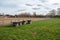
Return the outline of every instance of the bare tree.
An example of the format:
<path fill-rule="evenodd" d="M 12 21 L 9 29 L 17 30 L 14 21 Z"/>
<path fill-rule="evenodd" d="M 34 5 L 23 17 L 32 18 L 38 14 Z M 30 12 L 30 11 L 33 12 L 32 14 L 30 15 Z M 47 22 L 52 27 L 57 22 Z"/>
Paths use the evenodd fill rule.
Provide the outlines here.
<path fill-rule="evenodd" d="M 33 12 L 33 17 L 36 17 L 36 12 Z"/>
<path fill-rule="evenodd" d="M 24 12 L 26 13 L 21 13 L 18 15 L 16 16 L 21 17 L 30 17 L 32 15 L 29 13 Z"/>
<path fill-rule="evenodd" d="M 57 15 L 60 15 L 60 8 L 58 8 L 57 11 Z"/>
<path fill-rule="evenodd" d="M 46 14 L 50 17 L 54 17 L 56 14 L 56 10 L 54 9 L 48 12 L 50 13 Z"/>

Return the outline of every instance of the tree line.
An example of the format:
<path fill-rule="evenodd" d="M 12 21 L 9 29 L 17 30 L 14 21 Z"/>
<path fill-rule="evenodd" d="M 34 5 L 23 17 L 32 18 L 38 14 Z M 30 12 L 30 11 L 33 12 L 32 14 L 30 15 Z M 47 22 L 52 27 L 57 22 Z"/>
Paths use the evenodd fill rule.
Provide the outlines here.
<path fill-rule="evenodd" d="M 33 14 L 27 13 L 28 12 L 17 14 L 19 15 L 13 15 L 5 14 L 7 15 L 1 14 L 0 15 L 0 16 L 11 17 L 15 17 L 13 18 L 18 17 L 30 17 L 41 18 L 47 18 L 45 17 L 54 18 L 60 18 L 60 8 L 56 9 L 58 10 L 53 9 L 49 11 L 46 15 L 40 15 L 42 14 L 38 15 L 37 16 L 36 12 L 33 12 Z"/>

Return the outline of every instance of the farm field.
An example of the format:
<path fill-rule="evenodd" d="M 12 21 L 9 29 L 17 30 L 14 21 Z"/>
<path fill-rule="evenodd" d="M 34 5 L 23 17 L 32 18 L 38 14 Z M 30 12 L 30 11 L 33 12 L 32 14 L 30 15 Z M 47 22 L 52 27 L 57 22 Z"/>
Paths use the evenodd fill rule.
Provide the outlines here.
<path fill-rule="evenodd" d="M 36 21 L 49 19 L 50 18 L 27 18 L 29 17 L 25 18 L 12 18 L 4 17 L 0 17 L 0 25 L 6 25 L 11 24 L 12 21 L 16 21 L 25 20 L 31 19 L 29 20 Z"/>
<path fill-rule="evenodd" d="M 0 40 L 60 40 L 60 19 L 58 18 L 50 18 L 52 19 L 43 20 L 33 21 L 32 24 L 28 24 L 17 27 L 12 27 L 11 25 L 5 26 L 2 27 L 1 25 L 0 30 Z"/>

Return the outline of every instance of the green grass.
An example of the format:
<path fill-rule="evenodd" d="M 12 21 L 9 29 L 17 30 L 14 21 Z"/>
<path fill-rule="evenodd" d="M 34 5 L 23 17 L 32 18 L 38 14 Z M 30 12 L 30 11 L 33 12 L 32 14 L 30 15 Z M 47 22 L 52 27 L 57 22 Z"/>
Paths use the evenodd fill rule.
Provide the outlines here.
<path fill-rule="evenodd" d="M 33 22 L 32 24 L 28 24 L 18 27 L 14 27 L 10 26 L 12 27 L 8 26 L 0 27 L 0 40 L 60 40 L 60 19 L 58 18 L 53 18 L 55 19 L 51 19 L 39 21 Z"/>

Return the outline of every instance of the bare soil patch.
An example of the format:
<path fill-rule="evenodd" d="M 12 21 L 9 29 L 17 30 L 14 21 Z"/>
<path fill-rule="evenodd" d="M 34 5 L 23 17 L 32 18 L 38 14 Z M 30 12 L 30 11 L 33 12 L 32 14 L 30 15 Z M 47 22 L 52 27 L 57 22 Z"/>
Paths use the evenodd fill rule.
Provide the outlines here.
<path fill-rule="evenodd" d="M 49 19 L 50 18 L 10 18 L 4 17 L 6 18 L 0 18 L 0 25 L 4 25 L 11 24 L 12 21 L 16 21 L 25 20 L 31 19 L 32 21 L 36 21 Z"/>

